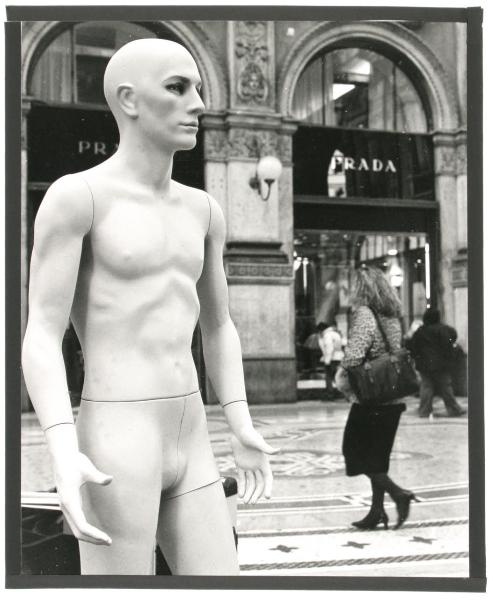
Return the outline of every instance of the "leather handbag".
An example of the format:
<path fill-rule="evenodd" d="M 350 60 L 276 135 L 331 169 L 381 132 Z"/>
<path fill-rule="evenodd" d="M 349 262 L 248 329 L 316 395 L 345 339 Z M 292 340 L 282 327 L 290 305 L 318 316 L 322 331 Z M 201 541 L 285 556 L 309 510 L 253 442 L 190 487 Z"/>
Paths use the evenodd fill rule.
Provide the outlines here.
<path fill-rule="evenodd" d="M 385 353 L 371 360 L 365 359 L 363 364 L 347 369 L 350 384 L 360 404 L 373 406 L 390 402 L 414 393 L 418 390 L 418 379 L 413 360 L 408 350 L 404 348 L 393 350 L 389 342 L 376 312 L 372 311 L 382 336 L 386 349 Z"/>

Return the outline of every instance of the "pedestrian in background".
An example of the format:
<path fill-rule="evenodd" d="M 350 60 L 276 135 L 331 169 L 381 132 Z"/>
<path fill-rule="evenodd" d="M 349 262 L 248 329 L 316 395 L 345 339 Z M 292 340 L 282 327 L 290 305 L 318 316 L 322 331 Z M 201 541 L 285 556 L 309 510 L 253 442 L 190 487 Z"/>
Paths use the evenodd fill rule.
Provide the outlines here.
<path fill-rule="evenodd" d="M 335 399 L 337 392 L 334 386 L 334 380 L 336 371 L 344 355 L 341 335 L 338 330 L 336 320 L 332 319 L 329 323 L 322 322 L 317 325 L 317 329 L 319 334 L 318 341 L 322 354 L 322 362 L 324 363 L 326 387 L 326 392 L 325 399 L 331 401 Z"/>
<path fill-rule="evenodd" d="M 408 517 L 411 500 L 417 500 L 412 492 L 401 487 L 388 476 L 390 457 L 401 414 L 407 408 L 403 400 L 394 400 L 388 403 L 375 405 L 362 405 L 348 384 L 347 370 L 386 353 L 387 349 L 376 319 L 375 314 L 381 323 L 391 348 L 395 351 L 401 348 L 402 332 L 400 320 L 401 306 L 398 296 L 380 269 L 372 267 L 362 267 L 356 271 L 356 280 L 353 294 L 351 298 L 352 312 L 347 344 L 344 351 L 344 356 L 336 378 L 337 385 L 352 402 L 344 433 L 342 450 L 345 460 L 347 476 L 366 475 L 370 480 L 372 491 L 372 501 L 369 513 L 362 519 L 351 524 L 360 529 L 375 529 L 381 522 L 388 529 L 388 516 L 384 509 L 384 497 L 386 492 L 390 495 L 396 506 L 398 516 L 395 528 L 400 527 Z"/>
<path fill-rule="evenodd" d="M 423 325 L 416 330 L 411 339 L 405 342 L 413 357 L 421 378 L 420 389 L 420 402 L 418 410 L 420 418 L 428 418 L 433 411 L 433 396 L 438 393 L 443 399 L 449 417 L 457 417 L 467 414 L 465 410 L 461 407 L 454 396 L 451 372 L 454 366 L 457 347 L 456 343 L 457 335 L 456 329 L 440 322 L 440 311 L 434 308 L 428 308 L 424 314 L 423 319 Z"/>

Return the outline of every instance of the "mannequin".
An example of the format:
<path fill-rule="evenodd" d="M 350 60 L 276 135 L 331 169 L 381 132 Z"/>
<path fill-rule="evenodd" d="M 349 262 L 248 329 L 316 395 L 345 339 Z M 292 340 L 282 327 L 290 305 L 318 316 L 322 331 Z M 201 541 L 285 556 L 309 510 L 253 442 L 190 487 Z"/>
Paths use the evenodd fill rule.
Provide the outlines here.
<path fill-rule="evenodd" d="M 224 218 L 218 203 L 206 193 L 171 180 L 174 151 L 193 149 L 203 104 L 199 93 L 201 82 L 195 61 L 183 46 L 166 40 L 146 39 L 130 42 L 113 55 L 104 74 L 104 93 L 119 127 L 120 141 L 117 153 L 96 167 L 58 179 L 48 190 L 36 218 L 29 291 L 29 317 L 23 348 L 22 364 L 27 388 L 47 441 L 62 510 L 80 545 L 81 574 L 152 574 L 154 544 L 156 538 L 174 575 L 235 575 L 239 571 L 230 518 L 211 448 L 191 350 L 192 333 L 199 320 L 207 371 L 230 428 L 230 439 L 238 474 L 238 493 L 245 503 L 271 496 L 272 476 L 268 456 L 276 452 L 253 427 L 246 400 L 240 342 L 228 308 L 228 294 L 222 258 L 225 236 Z M 84 353 L 85 378 L 78 418 L 74 425 L 61 348 L 68 317 L 73 322 Z"/>

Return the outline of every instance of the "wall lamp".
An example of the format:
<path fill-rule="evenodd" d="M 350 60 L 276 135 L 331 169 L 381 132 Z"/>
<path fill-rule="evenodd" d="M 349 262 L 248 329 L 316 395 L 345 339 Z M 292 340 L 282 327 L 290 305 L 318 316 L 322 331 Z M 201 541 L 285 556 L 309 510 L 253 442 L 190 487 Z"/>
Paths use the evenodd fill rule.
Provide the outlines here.
<path fill-rule="evenodd" d="M 254 177 L 250 178 L 249 183 L 250 187 L 256 191 L 265 202 L 269 199 L 273 183 L 278 179 L 282 171 L 282 164 L 280 160 L 273 156 L 266 156 L 261 157 L 256 167 L 256 172 Z M 262 191 L 262 184 L 263 182 L 267 184 L 266 196 L 263 196 Z"/>

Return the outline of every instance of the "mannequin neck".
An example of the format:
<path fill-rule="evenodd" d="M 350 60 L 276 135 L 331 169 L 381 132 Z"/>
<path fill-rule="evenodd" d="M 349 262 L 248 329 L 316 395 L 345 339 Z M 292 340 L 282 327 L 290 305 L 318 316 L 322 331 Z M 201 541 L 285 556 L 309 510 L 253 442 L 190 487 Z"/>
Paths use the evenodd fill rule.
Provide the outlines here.
<path fill-rule="evenodd" d="M 146 135 L 142 135 L 136 129 L 129 131 L 121 131 L 118 149 L 113 158 L 122 168 L 136 180 L 149 187 L 159 194 L 167 192 L 169 189 L 173 165 L 173 156 L 174 152 L 156 145 Z"/>

